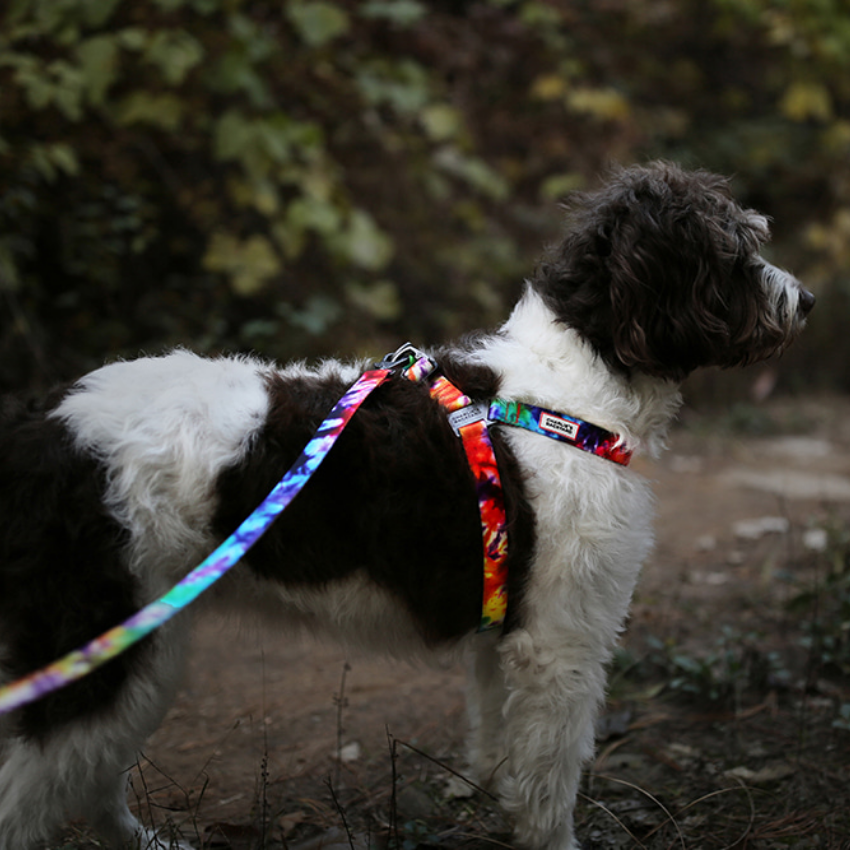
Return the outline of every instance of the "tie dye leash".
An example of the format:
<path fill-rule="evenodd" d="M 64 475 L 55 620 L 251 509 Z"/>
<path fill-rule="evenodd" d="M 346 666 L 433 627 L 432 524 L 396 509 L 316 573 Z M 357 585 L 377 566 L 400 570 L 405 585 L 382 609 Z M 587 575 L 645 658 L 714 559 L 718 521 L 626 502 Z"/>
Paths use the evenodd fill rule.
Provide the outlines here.
<path fill-rule="evenodd" d="M 450 423 L 461 440 L 476 486 L 482 530 L 484 572 L 482 610 L 479 632 L 503 625 L 507 609 L 507 521 L 502 487 L 495 455 L 487 428 L 493 423 L 512 425 L 565 442 L 619 464 L 628 465 L 631 454 L 617 435 L 573 417 L 529 405 L 497 399 L 487 404 L 475 403 L 439 373 L 435 361 L 408 343 L 360 376 L 337 403 L 293 465 L 257 509 L 218 548 L 167 593 L 115 627 L 57 661 L 10 684 L 0 687 L 0 716 L 27 705 L 79 679 L 128 649 L 189 605 L 240 560 L 298 494 L 322 462 L 352 417 L 370 394 L 396 372 L 410 380 L 426 382 L 432 397 L 446 409 Z"/>
<path fill-rule="evenodd" d="M 123 652 L 159 627 L 192 602 L 239 561 L 301 490 L 327 455 L 349 421 L 366 398 L 393 373 L 390 368 L 376 368 L 364 373 L 346 392 L 320 426 L 295 463 L 254 512 L 214 552 L 162 597 L 143 608 L 127 620 L 53 663 L 13 683 L 0 687 L 0 716 L 37 700 L 81 678 Z"/>
<path fill-rule="evenodd" d="M 345 427 L 368 396 L 394 373 L 400 371 L 406 378 L 416 381 L 428 379 L 431 395 L 448 411 L 450 421 L 461 439 L 476 481 L 481 514 L 484 545 L 484 597 L 480 630 L 501 625 L 506 609 L 506 568 L 507 542 L 504 506 L 495 458 L 486 428 L 486 416 L 468 414 L 478 406 L 440 375 L 434 376 L 437 364 L 408 343 L 362 375 L 343 396 L 320 426 L 295 463 L 254 512 L 209 556 L 168 592 L 123 622 L 76 650 L 47 666 L 0 688 L 0 716 L 35 701 L 83 677 L 123 652 L 165 623 L 219 579 L 245 555 L 301 490 L 328 454 Z"/>

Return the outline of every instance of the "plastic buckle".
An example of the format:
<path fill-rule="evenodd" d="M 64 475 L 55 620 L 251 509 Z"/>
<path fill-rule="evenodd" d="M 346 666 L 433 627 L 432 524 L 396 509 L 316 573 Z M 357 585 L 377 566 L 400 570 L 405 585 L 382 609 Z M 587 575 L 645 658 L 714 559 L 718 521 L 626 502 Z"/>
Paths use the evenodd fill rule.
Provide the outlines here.
<path fill-rule="evenodd" d="M 386 369 L 392 371 L 399 370 L 403 371 L 410 368 L 416 362 L 423 359 L 429 363 L 430 366 L 423 378 L 437 370 L 437 364 L 435 360 L 414 346 L 410 342 L 406 342 L 395 351 L 387 355 L 379 362 L 375 364 L 375 369 Z"/>
<path fill-rule="evenodd" d="M 460 436 L 460 428 L 476 422 L 483 421 L 489 426 L 489 404 L 482 402 L 475 402 L 467 406 L 459 409 L 448 414 L 447 418 L 449 423 L 453 429 L 456 436 Z"/>

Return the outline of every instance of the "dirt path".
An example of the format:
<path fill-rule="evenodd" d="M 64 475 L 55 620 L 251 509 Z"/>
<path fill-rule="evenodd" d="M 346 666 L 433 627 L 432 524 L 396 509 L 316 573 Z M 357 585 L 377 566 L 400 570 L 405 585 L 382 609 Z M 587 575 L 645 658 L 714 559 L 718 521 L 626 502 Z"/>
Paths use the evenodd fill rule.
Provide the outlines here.
<path fill-rule="evenodd" d="M 265 801 L 274 835 L 285 832 L 295 845 L 340 823 L 324 778 L 334 777 L 352 811 L 365 802 L 374 819 L 387 811 L 393 787 L 388 733 L 462 770 L 462 739 L 465 725 L 462 670 L 416 670 L 386 661 L 347 659 L 339 650 L 266 635 L 260 641 L 236 636 L 229 628 L 207 623 L 199 629 L 188 681 L 168 719 L 148 745 L 142 810 L 159 821 L 170 807 L 188 834 L 203 833 L 213 846 L 249 847 L 257 838 L 258 815 Z M 774 435 L 757 437 L 732 434 L 717 420 L 696 420 L 673 434 L 670 450 L 660 462 L 638 461 L 639 470 L 655 480 L 658 500 L 658 545 L 639 586 L 626 646 L 639 658 L 654 637 L 696 653 L 714 648 L 725 624 L 740 633 L 765 628 L 781 643 L 788 620 L 779 604 L 796 590 L 784 573 L 820 541 L 816 529 L 850 518 L 850 399 L 774 403 L 767 408 Z M 708 792 L 730 787 L 717 779 L 725 771 L 742 766 L 740 784 L 761 764 L 788 763 L 779 747 L 791 722 L 774 702 L 754 712 L 747 728 L 722 713 L 712 720 L 656 700 L 655 691 L 643 699 L 632 696 L 623 701 L 627 734 L 601 742 L 598 769 L 661 794 L 699 766 Z M 422 820 L 452 796 L 444 788 L 451 777 L 402 746 L 397 764 L 400 818 Z M 786 801 L 781 813 L 770 807 L 768 821 L 778 836 L 784 828 L 812 843 L 794 847 L 842 847 L 842 824 L 834 825 L 813 802 L 801 806 L 815 818 L 811 824 Z M 850 785 L 850 732 L 826 732 L 824 774 L 805 779 L 809 786 L 843 791 Z M 584 817 L 584 831 L 597 846 L 635 846 L 619 824 L 653 833 L 637 809 L 615 822 L 599 815 L 596 803 Z M 740 809 L 726 811 L 729 833 L 750 830 L 750 847 L 773 847 L 769 831 L 757 835 L 760 798 L 738 794 Z M 507 828 L 498 819 L 485 822 L 461 802 L 453 801 L 454 822 L 502 832 Z M 771 785 L 772 799 L 799 794 L 800 757 L 783 785 Z M 850 701 L 846 680 L 841 691 L 813 696 L 809 706 Z M 615 788 L 598 779 L 587 787 L 589 795 L 617 796 Z M 341 743 L 347 763 L 337 769 L 335 756 Z M 675 829 L 701 813 L 688 809 Z M 691 844 L 680 835 L 685 846 L 726 846 L 707 841 Z M 808 752 L 805 757 L 817 762 L 825 752 Z M 344 674 L 344 703 L 338 703 Z"/>

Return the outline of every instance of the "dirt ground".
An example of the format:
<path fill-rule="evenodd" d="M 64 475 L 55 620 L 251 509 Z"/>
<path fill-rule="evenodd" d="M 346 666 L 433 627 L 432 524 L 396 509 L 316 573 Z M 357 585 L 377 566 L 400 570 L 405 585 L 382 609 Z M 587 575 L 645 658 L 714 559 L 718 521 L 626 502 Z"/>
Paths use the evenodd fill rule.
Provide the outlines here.
<path fill-rule="evenodd" d="M 658 544 L 639 585 L 622 657 L 612 677 L 610 707 L 600 727 L 598 756 L 583 784 L 576 824 L 587 848 L 850 848 L 850 717 L 839 712 L 850 703 L 850 682 L 822 664 L 805 645 L 802 624 L 818 612 L 789 613 L 788 604 L 828 570 L 823 529 L 850 528 L 850 398 L 820 398 L 742 407 L 723 417 L 685 414 L 662 461 L 637 460 L 638 470 L 655 481 L 658 504 Z M 212 622 L 199 627 L 187 682 L 167 720 L 151 740 L 133 784 L 143 819 L 176 824 L 197 848 L 289 847 L 293 850 L 377 846 L 510 846 L 510 827 L 484 793 L 473 792 L 451 772 L 463 770 L 464 690 L 462 669 L 418 670 L 382 660 L 349 659 L 337 649 L 267 635 L 258 642 Z M 97 846 L 69 835 L 65 848 Z"/>

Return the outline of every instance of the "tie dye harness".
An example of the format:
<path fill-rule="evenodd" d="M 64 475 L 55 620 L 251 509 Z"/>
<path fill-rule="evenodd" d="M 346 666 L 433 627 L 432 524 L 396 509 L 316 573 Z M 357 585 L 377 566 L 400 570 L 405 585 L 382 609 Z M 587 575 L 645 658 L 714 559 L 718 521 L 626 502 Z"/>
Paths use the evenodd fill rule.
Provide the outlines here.
<path fill-rule="evenodd" d="M 507 525 L 503 491 L 494 449 L 488 432 L 487 407 L 475 403 L 441 374 L 435 361 L 408 343 L 378 365 L 383 368 L 401 369 L 401 374 L 410 380 L 427 383 L 431 397 L 447 411 L 449 422 L 461 440 L 469 465 L 474 477 L 481 521 L 483 548 L 483 588 L 482 609 L 479 632 L 503 625 L 507 609 Z"/>
<path fill-rule="evenodd" d="M 507 424 L 564 442 L 624 466 L 628 465 L 631 455 L 622 438 L 593 424 L 543 408 L 498 398 L 486 403 L 475 403 L 439 373 L 437 363 L 408 342 L 379 364 L 379 368 L 400 369 L 402 374 L 410 380 L 427 382 L 431 396 L 447 410 L 449 422 L 461 440 L 475 480 L 482 530 L 484 566 L 482 613 L 479 632 L 503 625 L 507 610 L 507 557 L 508 539 L 504 496 L 494 449 L 488 431 L 490 424 Z"/>
<path fill-rule="evenodd" d="M 449 422 L 460 438 L 476 483 L 482 528 L 484 571 L 482 613 L 479 631 L 502 625 L 507 609 L 507 540 L 505 503 L 494 450 L 487 428 L 494 422 L 523 428 L 575 446 L 625 466 L 631 457 L 621 438 L 592 424 L 532 405 L 496 399 L 488 403 L 475 403 L 439 373 L 435 361 L 408 343 L 363 374 L 332 409 L 298 459 L 258 508 L 213 552 L 172 589 L 117 626 L 51 664 L 0 688 L 0 716 L 27 705 L 85 676 L 154 631 L 192 602 L 237 563 L 302 489 L 329 452 L 341 433 L 365 399 L 391 376 L 400 373 L 409 380 L 426 382 L 431 396 L 447 410 Z"/>

